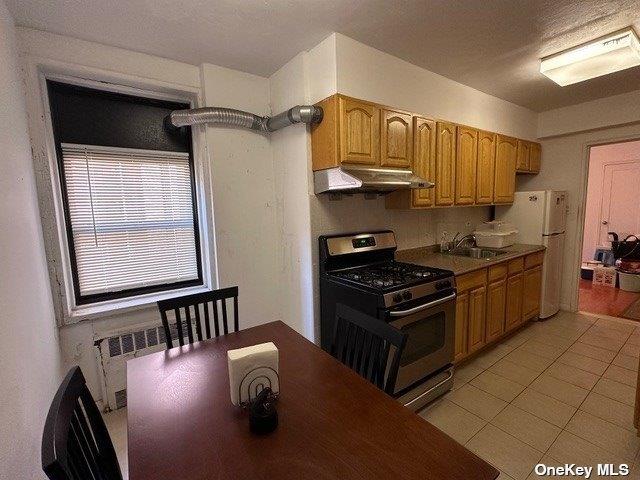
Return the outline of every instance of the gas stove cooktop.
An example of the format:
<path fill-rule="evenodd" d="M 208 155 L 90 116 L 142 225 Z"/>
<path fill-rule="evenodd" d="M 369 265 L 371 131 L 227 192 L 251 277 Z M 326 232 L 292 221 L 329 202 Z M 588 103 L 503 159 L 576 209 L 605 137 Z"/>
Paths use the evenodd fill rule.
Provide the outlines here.
<path fill-rule="evenodd" d="M 434 268 L 394 261 L 385 262 L 331 272 L 331 275 L 355 284 L 364 286 L 375 289 L 386 290 L 394 288 L 402 288 L 433 281 L 450 276 L 450 272 Z"/>

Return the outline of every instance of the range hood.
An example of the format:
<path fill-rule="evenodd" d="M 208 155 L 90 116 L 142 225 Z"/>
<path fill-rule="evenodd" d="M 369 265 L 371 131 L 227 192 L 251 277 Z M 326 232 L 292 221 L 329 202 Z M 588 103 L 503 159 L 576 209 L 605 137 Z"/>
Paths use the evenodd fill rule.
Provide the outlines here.
<path fill-rule="evenodd" d="M 386 193 L 400 189 L 429 188 L 435 187 L 433 183 L 415 175 L 412 171 L 407 170 L 361 167 L 347 167 L 343 166 L 320 170 L 314 172 L 314 189 L 316 194 L 325 193 Z"/>

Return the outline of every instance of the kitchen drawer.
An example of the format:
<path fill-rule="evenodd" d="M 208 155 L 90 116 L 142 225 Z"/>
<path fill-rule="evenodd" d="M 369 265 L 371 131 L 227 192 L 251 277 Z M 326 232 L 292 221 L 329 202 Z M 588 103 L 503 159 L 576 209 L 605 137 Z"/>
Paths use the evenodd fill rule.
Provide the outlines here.
<path fill-rule="evenodd" d="M 487 269 L 483 268 L 482 270 L 475 271 L 470 273 L 461 275 L 456 277 L 456 284 L 458 292 L 463 292 L 475 288 L 481 287 L 486 285 Z"/>
<path fill-rule="evenodd" d="M 507 276 L 508 272 L 508 267 L 507 263 L 503 263 L 489 267 L 488 272 L 488 281 L 491 282 L 502 279 Z"/>
<path fill-rule="evenodd" d="M 511 275 L 522 272 L 524 268 L 524 257 L 520 257 L 515 259 L 508 262 L 508 274 Z"/>
<path fill-rule="evenodd" d="M 544 255 L 545 251 L 540 251 L 542 252 L 537 252 L 526 256 L 525 259 L 524 266 L 525 264 L 525 269 L 528 269 L 542 264 L 543 263 Z"/>

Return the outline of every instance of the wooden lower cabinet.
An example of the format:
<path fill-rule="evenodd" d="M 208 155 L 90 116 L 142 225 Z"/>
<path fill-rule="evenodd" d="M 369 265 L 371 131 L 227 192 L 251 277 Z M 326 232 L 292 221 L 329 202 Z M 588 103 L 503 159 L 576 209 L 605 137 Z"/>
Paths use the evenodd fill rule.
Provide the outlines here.
<path fill-rule="evenodd" d="M 458 276 L 456 280 L 458 291 L 456 306 L 455 331 L 455 352 L 454 361 L 457 363 L 485 346 L 498 340 L 527 321 L 538 316 L 541 294 L 542 265 L 544 252 L 537 252 L 466 274 Z"/>
<path fill-rule="evenodd" d="M 542 276 L 542 269 L 541 265 L 525 271 L 523 275 L 523 291 L 522 314 L 522 320 L 525 321 L 537 316 L 540 312 L 540 308 Z"/>
<path fill-rule="evenodd" d="M 469 294 L 465 292 L 458 294 L 456 301 L 455 335 L 455 351 L 454 361 L 457 362 L 467 356 L 468 352 L 467 342 L 469 303 Z"/>
<path fill-rule="evenodd" d="M 500 337 L 505 332 L 505 314 L 507 287 L 506 278 L 490 283 L 487 289 L 486 324 L 486 344 Z"/>
<path fill-rule="evenodd" d="M 486 292 L 486 288 L 483 286 L 469 292 L 468 341 L 468 353 L 474 352 L 484 346 L 485 342 L 485 327 L 486 323 L 485 316 Z"/>
<path fill-rule="evenodd" d="M 505 323 L 505 331 L 509 331 L 515 328 L 521 323 L 522 315 L 523 276 L 521 272 L 508 277 L 507 281 L 506 296 Z"/>

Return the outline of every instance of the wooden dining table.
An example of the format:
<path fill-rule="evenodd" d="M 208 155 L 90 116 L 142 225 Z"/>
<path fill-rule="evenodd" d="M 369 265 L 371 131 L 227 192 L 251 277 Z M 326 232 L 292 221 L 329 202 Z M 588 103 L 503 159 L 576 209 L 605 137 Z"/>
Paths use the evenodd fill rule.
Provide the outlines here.
<path fill-rule="evenodd" d="M 129 480 L 297 479 L 330 479 L 341 480 L 402 479 L 493 480 L 500 474 L 495 468 L 383 392 L 281 322 L 272 322 L 209 340 L 133 359 L 127 363 Z M 248 412 L 232 405 L 230 398 L 227 357 L 227 350 L 273 341 L 279 350 L 280 396 L 277 402 L 279 424 L 276 430 L 267 435 L 256 435 L 249 430 Z"/>

